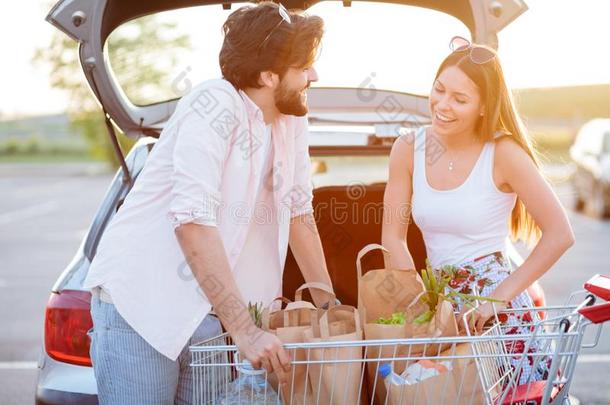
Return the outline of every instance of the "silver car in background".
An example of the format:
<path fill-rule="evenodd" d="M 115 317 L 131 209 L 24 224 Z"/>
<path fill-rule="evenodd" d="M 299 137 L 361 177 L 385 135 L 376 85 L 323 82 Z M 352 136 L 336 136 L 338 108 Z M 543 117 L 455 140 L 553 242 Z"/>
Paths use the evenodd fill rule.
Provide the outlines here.
<path fill-rule="evenodd" d="M 610 119 L 596 119 L 588 122 L 581 127 L 570 150 L 570 154 L 577 167 L 572 180 L 575 196 L 575 207 L 576 211 L 585 210 L 600 218 L 610 217 Z"/>

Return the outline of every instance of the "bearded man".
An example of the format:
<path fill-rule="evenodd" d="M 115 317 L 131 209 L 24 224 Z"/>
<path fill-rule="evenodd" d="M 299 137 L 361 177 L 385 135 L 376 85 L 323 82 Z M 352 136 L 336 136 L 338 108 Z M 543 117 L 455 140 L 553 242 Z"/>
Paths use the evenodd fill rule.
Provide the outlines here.
<path fill-rule="evenodd" d="M 91 358 L 98 386 L 99 403 L 138 403 L 154 404 L 189 403 L 194 396 L 188 346 L 221 333 L 221 322 L 245 358 L 255 367 L 276 373 L 280 381 L 287 382 L 291 360 L 277 337 L 256 327 L 248 311 L 247 303 L 270 305 L 282 292 L 282 273 L 289 244 L 306 281 L 323 283 L 332 288 L 313 215 L 311 174 L 308 144 L 306 89 L 318 78 L 313 66 L 323 34 L 323 22 L 319 17 L 300 15 L 268 1 L 234 11 L 223 25 L 224 39 L 219 59 L 223 78 L 202 82 L 180 100 L 150 154 L 131 191 L 105 231 L 84 284 L 92 290 Z M 319 307 L 327 303 L 328 296 L 321 292 L 311 294 Z M 210 381 L 208 387 L 217 387 L 217 382 Z"/>

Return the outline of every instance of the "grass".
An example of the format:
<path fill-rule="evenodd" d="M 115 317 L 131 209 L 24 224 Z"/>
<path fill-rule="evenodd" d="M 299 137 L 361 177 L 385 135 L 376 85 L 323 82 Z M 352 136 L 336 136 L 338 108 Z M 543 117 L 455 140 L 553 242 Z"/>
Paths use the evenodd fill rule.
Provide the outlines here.
<path fill-rule="evenodd" d="M 0 163 L 48 163 L 71 162 L 81 162 L 96 161 L 95 157 L 93 157 L 86 143 L 76 139 L 51 139 L 33 135 L 23 137 L 11 136 L 0 140 Z"/>
<path fill-rule="evenodd" d="M 514 91 L 516 103 L 520 113 L 527 119 L 552 119 L 572 121 L 578 125 L 590 119 L 601 117 L 610 117 L 610 84 L 591 85 L 547 88 L 535 88 L 518 90 Z"/>
<path fill-rule="evenodd" d="M 529 129 L 529 135 L 533 142 L 540 159 L 542 163 L 559 164 L 569 163 L 571 159 L 569 155 L 569 149 L 572 144 L 575 135 L 574 131 L 569 128 L 563 127 L 533 127 Z"/>
<path fill-rule="evenodd" d="M 63 163 L 86 162 L 99 162 L 102 160 L 91 158 L 87 153 L 80 155 L 69 153 L 59 153 L 55 154 L 24 154 L 4 155 L 0 155 L 0 164 L 31 163 Z"/>

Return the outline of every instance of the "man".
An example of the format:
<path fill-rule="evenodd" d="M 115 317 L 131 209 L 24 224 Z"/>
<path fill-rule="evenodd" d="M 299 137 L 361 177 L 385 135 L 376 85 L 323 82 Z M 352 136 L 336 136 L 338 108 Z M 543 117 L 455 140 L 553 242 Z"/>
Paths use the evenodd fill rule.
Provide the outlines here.
<path fill-rule="evenodd" d="M 98 385 L 99 403 L 188 403 L 192 398 L 189 345 L 221 333 L 218 317 L 240 350 L 253 365 L 276 373 L 281 381 L 287 381 L 291 360 L 276 337 L 255 327 L 245 304 L 250 303 L 268 304 L 281 293 L 282 272 L 289 243 L 306 281 L 331 285 L 313 216 L 310 165 L 308 151 L 306 90 L 318 77 L 313 65 L 323 32 L 322 19 L 291 13 L 273 3 L 267 2 L 234 11 L 223 26 L 225 37 L 219 58 L 223 79 L 206 81 L 182 98 L 151 153 L 129 195 L 104 234 L 84 285 L 93 291 L 92 307 L 91 356 Z M 313 294 L 316 304 L 323 305 L 328 298 L 321 293 Z"/>

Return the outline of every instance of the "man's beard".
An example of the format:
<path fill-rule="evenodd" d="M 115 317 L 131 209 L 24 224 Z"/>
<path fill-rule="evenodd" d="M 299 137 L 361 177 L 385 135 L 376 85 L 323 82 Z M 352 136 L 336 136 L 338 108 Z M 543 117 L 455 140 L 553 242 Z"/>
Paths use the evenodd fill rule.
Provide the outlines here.
<path fill-rule="evenodd" d="M 280 82 L 280 84 L 276 89 L 274 94 L 276 107 L 282 114 L 298 116 L 305 116 L 308 112 L 308 108 L 307 103 L 302 100 L 301 95 L 304 89 L 294 90 L 287 87 L 285 83 Z"/>

